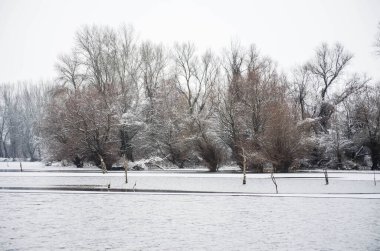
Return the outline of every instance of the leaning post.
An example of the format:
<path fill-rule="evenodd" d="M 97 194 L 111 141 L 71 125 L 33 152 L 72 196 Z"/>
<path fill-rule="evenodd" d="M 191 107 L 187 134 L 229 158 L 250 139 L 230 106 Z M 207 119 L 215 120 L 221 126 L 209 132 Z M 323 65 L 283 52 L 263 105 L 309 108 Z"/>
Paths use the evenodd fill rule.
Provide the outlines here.
<path fill-rule="evenodd" d="M 325 181 L 325 185 L 328 185 L 329 183 L 328 175 L 327 170 L 327 168 L 325 168 L 324 171 Z"/>

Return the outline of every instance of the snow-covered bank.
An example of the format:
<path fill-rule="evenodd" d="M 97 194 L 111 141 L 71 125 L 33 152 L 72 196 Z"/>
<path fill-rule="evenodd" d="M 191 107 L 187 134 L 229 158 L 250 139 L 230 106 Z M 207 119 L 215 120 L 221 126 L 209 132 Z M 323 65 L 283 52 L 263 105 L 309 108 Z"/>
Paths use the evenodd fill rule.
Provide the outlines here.
<path fill-rule="evenodd" d="M 181 170 L 173 171 L 128 171 L 129 183 L 125 184 L 124 171 L 112 172 L 102 174 L 98 168 L 90 167 L 86 168 L 64 167 L 54 166 L 46 167 L 41 163 L 33 162 L 35 163 L 23 163 L 24 172 L 6 172 L 7 168 L 4 164 L 0 165 L 0 187 L 54 187 L 54 189 L 79 188 L 85 187 L 89 189 L 93 188 L 110 186 L 111 189 L 132 189 L 182 191 L 216 192 L 225 193 L 233 192 L 246 193 L 275 193 L 275 189 L 269 174 L 257 174 L 251 173 L 247 174 L 247 184 L 242 186 L 242 174 L 229 172 L 225 173 L 212 173 L 201 171 L 189 170 L 185 171 Z M 301 173 L 281 173 L 275 174 L 280 194 L 357 194 L 359 193 L 370 194 L 380 193 L 380 185 L 374 185 L 374 177 L 380 179 L 380 173 L 376 171 L 376 177 L 373 172 L 363 171 L 365 172 L 330 172 L 329 176 L 330 184 L 325 186 L 324 174 L 315 172 Z M 16 169 L 18 163 L 12 163 Z"/>

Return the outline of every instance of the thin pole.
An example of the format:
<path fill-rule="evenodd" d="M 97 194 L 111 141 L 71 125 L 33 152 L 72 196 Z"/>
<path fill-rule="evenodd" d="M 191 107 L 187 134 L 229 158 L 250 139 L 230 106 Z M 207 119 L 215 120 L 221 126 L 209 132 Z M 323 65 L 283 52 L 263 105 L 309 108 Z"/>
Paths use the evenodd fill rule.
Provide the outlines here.
<path fill-rule="evenodd" d="M 242 152 L 243 160 L 243 185 L 247 184 L 246 183 L 246 158 L 244 148 L 242 148 L 242 150 L 243 154 Z"/>
<path fill-rule="evenodd" d="M 125 155 L 126 154 L 123 154 L 124 162 L 123 164 L 125 172 L 125 182 L 127 185 L 128 181 L 128 172 L 127 174 L 128 168 L 128 161 Z"/>
<path fill-rule="evenodd" d="M 374 184 L 376 187 L 376 173 L 374 169 Z"/>

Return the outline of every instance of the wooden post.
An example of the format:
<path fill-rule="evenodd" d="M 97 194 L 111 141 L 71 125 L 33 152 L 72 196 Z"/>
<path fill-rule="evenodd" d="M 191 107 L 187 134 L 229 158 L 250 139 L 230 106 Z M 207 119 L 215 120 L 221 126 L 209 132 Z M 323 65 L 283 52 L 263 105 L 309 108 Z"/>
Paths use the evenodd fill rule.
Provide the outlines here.
<path fill-rule="evenodd" d="M 246 157 L 245 152 L 243 147 L 242 150 L 243 154 L 242 152 L 243 162 L 243 185 L 247 184 L 246 183 Z"/>
<path fill-rule="evenodd" d="M 103 174 L 107 173 L 107 171 L 106 166 L 102 157 L 99 153 L 98 156 L 100 159 L 101 163 L 101 167 Z"/>
<path fill-rule="evenodd" d="M 325 185 L 328 185 L 329 183 L 328 177 L 327 168 L 324 169 L 325 181 Z"/>
<path fill-rule="evenodd" d="M 128 181 L 128 172 L 127 174 L 128 168 L 128 161 L 125 155 L 126 154 L 123 154 L 123 158 L 124 160 L 123 164 L 125 172 L 125 182 L 127 185 Z"/>
<path fill-rule="evenodd" d="M 274 183 L 276 191 L 276 194 L 278 194 L 278 189 L 276 180 L 274 176 L 273 171 L 271 173 L 271 178 L 273 183 Z"/>
<path fill-rule="evenodd" d="M 23 172 L 22 163 L 20 161 L 20 171 Z"/>
<path fill-rule="evenodd" d="M 137 181 L 135 181 L 135 183 L 133 187 L 133 192 L 135 192 L 135 188 L 136 188 Z"/>
<path fill-rule="evenodd" d="M 376 173 L 374 169 L 374 184 L 376 187 Z"/>

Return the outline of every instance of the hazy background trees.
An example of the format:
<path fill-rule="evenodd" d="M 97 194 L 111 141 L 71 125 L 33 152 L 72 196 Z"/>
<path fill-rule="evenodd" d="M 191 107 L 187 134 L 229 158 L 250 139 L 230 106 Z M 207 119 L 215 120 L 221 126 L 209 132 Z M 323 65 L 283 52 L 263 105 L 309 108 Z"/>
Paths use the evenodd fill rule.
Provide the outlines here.
<path fill-rule="evenodd" d="M 211 50 L 199 51 L 192 42 L 174 44 L 171 48 L 149 41 L 140 41 L 131 26 L 122 26 L 116 29 L 106 26 L 82 26 L 75 35 L 75 42 L 71 51 L 58 57 L 56 65 L 57 77 L 53 84 L 4 84 L 0 86 L 0 157 L 60 160 L 69 160 L 82 167 L 84 161 L 91 161 L 97 165 L 104 162 L 108 169 L 123 157 L 132 162 L 144 158 L 158 157 L 181 168 L 197 165 L 205 165 L 211 171 L 216 171 L 224 164 L 233 163 L 242 168 L 245 158 L 248 170 L 262 172 L 268 168 L 280 172 L 287 172 L 299 168 L 356 168 L 370 163 L 373 170 L 379 166 L 379 86 L 370 82 L 366 76 L 351 72 L 349 68 L 354 56 L 340 44 L 329 45 L 324 43 L 316 48 L 314 57 L 288 74 L 279 71 L 275 62 L 258 51 L 254 44 L 246 47 L 234 40 L 221 54 Z"/>
<path fill-rule="evenodd" d="M 15 158 L 19 157 L 26 158 L 30 158 L 32 161 L 41 159 L 42 155 L 42 142 L 41 125 L 46 103 L 45 93 L 48 87 L 42 83 L 38 84 L 26 83 L 18 83 L 16 84 L 4 84 L 0 86 L 1 97 L 0 100 L 0 157 L 11 158 Z"/>
<path fill-rule="evenodd" d="M 380 21 L 378 24 L 376 37 L 375 40 L 375 44 L 374 44 L 376 51 L 377 55 L 380 56 Z"/>

